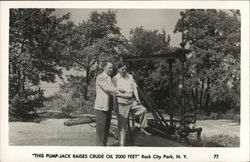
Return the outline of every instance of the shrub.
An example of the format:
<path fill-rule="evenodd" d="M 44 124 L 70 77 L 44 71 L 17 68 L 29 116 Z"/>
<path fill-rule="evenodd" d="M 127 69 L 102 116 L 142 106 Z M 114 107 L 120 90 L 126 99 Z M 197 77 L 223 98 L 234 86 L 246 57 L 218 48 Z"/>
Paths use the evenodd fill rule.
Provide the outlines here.
<path fill-rule="evenodd" d="M 199 111 L 197 114 L 197 119 L 200 120 L 212 120 L 223 119 L 232 120 L 236 122 L 240 123 L 240 113 L 239 111 L 234 109 L 231 109 L 225 112 L 213 112 L 207 113 L 209 112 Z"/>
<path fill-rule="evenodd" d="M 210 113 L 202 111 L 199 111 L 197 114 L 197 119 L 200 120 L 216 120 L 220 118 L 220 114 L 216 112 L 212 112 Z"/>
<path fill-rule="evenodd" d="M 234 121 L 240 123 L 240 112 L 234 109 L 232 109 L 222 114 L 222 118 L 225 119 L 233 120 Z"/>
<path fill-rule="evenodd" d="M 43 108 L 46 110 L 57 110 L 61 111 L 61 117 L 71 117 L 73 113 L 74 114 L 78 115 L 81 114 L 93 114 L 94 112 L 94 108 L 93 110 L 94 104 L 94 99 L 85 100 L 83 96 L 82 96 L 75 98 L 73 96 L 73 98 L 69 95 L 65 95 L 59 94 L 61 95 L 57 95 L 52 98 L 44 103 L 45 107 Z"/>
<path fill-rule="evenodd" d="M 11 99 L 9 99 L 9 121 L 16 120 L 24 120 L 22 121 L 28 120 L 37 116 L 36 110 L 41 107 L 43 106 L 44 97 L 43 96 L 43 91 L 41 90 L 36 91 L 30 90 L 31 91 L 26 91 L 26 93 L 24 94 L 17 94 Z"/>
<path fill-rule="evenodd" d="M 210 113 L 210 115 L 208 117 L 208 119 L 216 120 L 219 119 L 219 114 L 214 112 Z"/>

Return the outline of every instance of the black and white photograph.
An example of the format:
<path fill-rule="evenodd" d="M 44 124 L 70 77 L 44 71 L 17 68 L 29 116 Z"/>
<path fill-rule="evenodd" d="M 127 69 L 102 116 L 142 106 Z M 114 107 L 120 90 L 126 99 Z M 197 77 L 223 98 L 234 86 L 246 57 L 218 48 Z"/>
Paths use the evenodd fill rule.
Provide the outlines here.
<path fill-rule="evenodd" d="M 242 22 L 243 17 L 241 8 L 191 7 L 183 8 L 142 8 L 107 7 L 60 7 L 26 7 L 9 7 L 6 17 L 7 21 L 8 39 L 7 56 L 5 74 L 0 77 L 6 77 L 7 85 L 3 85 L 7 91 L 7 105 L 1 105 L 1 116 L 3 108 L 7 112 L 5 117 L 7 134 L 5 138 L 7 146 L 20 149 L 41 147 L 45 148 L 77 148 L 83 151 L 64 153 L 52 151 L 35 151 L 28 155 L 28 159 L 39 160 L 53 159 L 62 161 L 79 160 L 129 160 L 176 161 L 200 159 L 181 152 L 156 154 L 158 148 L 161 152 L 170 148 L 179 149 L 216 149 L 249 150 L 246 130 L 249 134 L 249 104 L 241 96 L 249 97 L 249 91 L 243 87 L 249 88 L 249 50 L 242 54 L 243 41 Z M 93 149 L 112 150 L 118 149 L 122 151 L 109 154 L 92 152 L 84 154 L 84 147 Z M 208 161 L 233 160 L 226 157 L 227 153 L 222 154 L 215 152 L 209 156 Z M 244 152 L 241 159 L 248 159 L 249 155 Z M 241 66 L 246 60 L 248 67 Z M 145 154 L 141 153 L 143 149 L 147 150 Z M 154 154 L 150 154 L 150 150 L 154 150 Z M 1 49 L 3 46 L 1 37 Z M 1 89 L 1 101 L 3 94 Z"/>

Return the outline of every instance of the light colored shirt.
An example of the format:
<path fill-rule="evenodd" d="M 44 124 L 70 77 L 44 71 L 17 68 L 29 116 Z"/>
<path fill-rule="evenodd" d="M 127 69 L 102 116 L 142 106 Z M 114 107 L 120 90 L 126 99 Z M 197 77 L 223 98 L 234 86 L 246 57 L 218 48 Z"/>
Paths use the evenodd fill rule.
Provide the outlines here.
<path fill-rule="evenodd" d="M 97 110 L 108 111 L 110 103 L 109 103 L 111 95 L 110 94 L 111 91 L 113 87 L 112 86 L 111 77 L 104 72 L 97 76 L 96 83 L 96 96 L 94 108 L 95 109 Z"/>
<path fill-rule="evenodd" d="M 128 96 L 131 95 L 131 97 L 121 98 L 122 97 L 117 97 L 117 99 L 118 103 L 129 104 L 133 103 L 135 98 L 134 93 L 135 89 L 137 92 L 137 86 L 134 80 L 132 75 L 128 74 L 127 73 L 125 77 L 122 76 L 118 73 L 113 79 L 116 87 L 121 90 L 122 90 L 126 91 L 124 93 L 128 94 Z"/>

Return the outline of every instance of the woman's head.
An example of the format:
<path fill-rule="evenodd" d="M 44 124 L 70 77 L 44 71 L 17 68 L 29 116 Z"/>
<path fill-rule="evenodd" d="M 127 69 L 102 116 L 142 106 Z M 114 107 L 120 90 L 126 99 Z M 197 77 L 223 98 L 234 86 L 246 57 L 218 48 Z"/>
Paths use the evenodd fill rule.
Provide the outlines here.
<path fill-rule="evenodd" d="M 117 66 L 119 74 L 124 77 L 126 76 L 128 65 L 126 63 L 120 62 L 120 64 L 119 62 Z"/>

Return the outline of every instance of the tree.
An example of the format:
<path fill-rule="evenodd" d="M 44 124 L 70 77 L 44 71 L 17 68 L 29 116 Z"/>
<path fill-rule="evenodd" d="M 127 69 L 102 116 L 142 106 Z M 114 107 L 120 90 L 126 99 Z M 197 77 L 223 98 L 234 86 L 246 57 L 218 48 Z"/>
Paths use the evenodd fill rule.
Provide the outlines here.
<path fill-rule="evenodd" d="M 42 99 L 43 93 L 39 87 L 40 81 L 54 82 L 56 75 L 61 76 L 62 71 L 60 67 L 63 66 L 63 53 L 66 43 L 64 39 L 70 30 L 72 23 L 67 21 L 70 15 L 68 14 L 62 17 L 58 18 L 54 15 L 53 16 L 54 9 L 10 9 L 9 50 L 9 93 L 10 109 L 14 116 L 21 118 L 26 118 L 29 112 L 32 111 L 41 106 L 42 101 L 36 101 Z M 24 102 L 18 106 L 16 106 L 16 102 Z"/>
<path fill-rule="evenodd" d="M 130 41 L 133 46 L 134 46 L 136 55 L 150 55 L 154 54 L 154 53 L 167 48 L 169 47 L 170 40 L 170 36 L 168 35 L 166 38 L 166 33 L 163 29 L 161 34 L 158 30 L 147 30 L 142 27 L 138 27 L 136 28 L 131 30 L 130 33 Z"/>
<path fill-rule="evenodd" d="M 169 86 L 168 67 L 166 61 L 162 60 L 163 61 L 146 61 L 140 62 L 130 63 L 131 69 L 137 73 L 137 77 L 135 77 L 138 81 L 140 85 L 156 103 L 160 108 L 165 108 L 169 103 L 166 99 L 169 95 L 168 90 Z M 171 49 L 169 44 L 170 42 L 170 35 L 166 36 L 164 29 L 162 33 L 157 30 L 147 30 L 142 27 L 140 27 L 131 30 L 130 35 L 130 41 L 128 54 L 133 55 L 151 55 L 165 52 Z"/>
<path fill-rule="evenodd" d="M 178 32 L 182 33 L 182 41 L 181 45 L 185 48 L 185 46 L 189 47 L 193 52 L 189 56 L 186 66 L 186 73 L 187 80 L 186 91 L 187 101 L 191 101 L 191 104 L 195 107 L 201 109 L 206 108 L 213 103 L 219 102 L 223 101 L 225 103 L 231 100 L 235 101 L 234 105 L 239 105 L 239 101 L 240 73 L 240 11 L 232 11 L 228 13 L 218 10 L 191 9 L 180 13 L 181 17 L 176 24 L 174 32 Z M 234 91 L 235 98 L 228 97 L 229 91 Z M 187 104 L 190 105 L 190 102 Z"/>
<path fill-rule="evenodd" d="M 70 43 L 70 47 L 69 52 L 73 62 L 73 66 L 78 69 L 84 71 L 86 75 L 85 79 L 86 83 L 84 94 L 84 98 L 88 100 L 88 88 L 93 77 L 94 79 L 99 71 L 99 62 L 105 59 L 110 59 L 118 55 L 118 53 L 115 49 L 118 45 L 123 43 L 124 39 L 120 32 L 120 28 L 116 24 L 116 15 L 114 11 L 110 11 L 99 13 L 95 11 L 90 14 L 89 19 L 83 21 L 77 26 L 76 26 Z"/>

